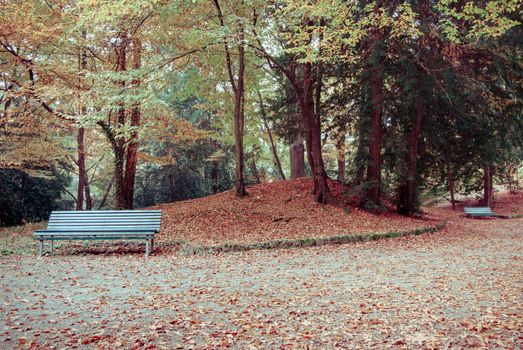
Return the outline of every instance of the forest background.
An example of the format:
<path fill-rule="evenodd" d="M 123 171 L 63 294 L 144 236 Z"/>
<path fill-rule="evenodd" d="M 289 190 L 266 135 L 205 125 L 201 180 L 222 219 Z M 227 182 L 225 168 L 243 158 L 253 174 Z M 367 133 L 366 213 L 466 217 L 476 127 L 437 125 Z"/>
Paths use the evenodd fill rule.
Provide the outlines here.
<path fill-rule="evenodd" d="M 495 1 L 419 0 L 415 1 L 263 0 L 136 0 L 0 1 L 0 226 L 46 219 L 53 209 L 82 209 L 137 208 L 209 195 L 234 188 L 238 196 L 248 195 L 248 185 L 307 176 L 313 177 L 311 192 L 317 202 L 342 206 L 332 193 L 328 179 L 344 183 L 350 203 L 378 212 L 392 204 L 400 214 L 418 214 L 422 197 L 448 193 L 453 204 L 455 194 L 482 191 L 483 205 L 491 205 L 494 186 L 502 183 L 515 190 L 522 175 L 523 149 L 521 3 L 511 0 Z"/>

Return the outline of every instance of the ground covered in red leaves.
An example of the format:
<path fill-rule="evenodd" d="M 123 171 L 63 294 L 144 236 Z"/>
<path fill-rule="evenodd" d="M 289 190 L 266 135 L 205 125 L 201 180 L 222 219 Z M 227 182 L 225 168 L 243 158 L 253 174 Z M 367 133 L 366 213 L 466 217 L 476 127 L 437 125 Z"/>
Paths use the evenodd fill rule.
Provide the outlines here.
<path fill-rule="evenodd" d="M 375 214 L 347 204 L 343 196 L 344 187 L 338 182 L 330 182 L 332 192 L 340 199 L 341 207 L 322 205 L 315 203 L 311 194 L 312 182 L 310 177 L 253 186 L 248 188 L 249 195 L 243 199 L 235 196 L 234 191 L 229 191 L 209 197 L 163 205 L 156 207 L 163 210 L 162 228 L 158 237 L 160 241 L 182 240 L 194 245 L 213 245 L 227 243 L 248 243 L 285 239 L 328 237 L 353 234 L 396 232 L 417 229 L 436 225 L 441 218 L 436 217 L 429 213 L 421 218 L 407 218 L 390 211 L 380 214 Z"/>
<path fill-rule="evenodd" d="M 143 248 L 132 254 L 58 254 L 37 259 L 33 256 L 12 255 L 0 258 L 0 349 L 7 349 L 260 349 L 523 349 L 523 307 L 522 297 L 523 255 L 523 222 L 521 218 L 505 219 L 468 219 L 463 216 L 462 204 L 455 212 L 446 205 L 425 209 L 432 215 L 447 219 L 447 226 L 435 233 L 351 244 L 292 249 L 260 250 L 204 255 L 156 254 L 144 260 Z M 521 213 L 523 196 L 498 195 L 494 209 L 502 214 Z"/>
<path fill-rule="evenodd" d="M 308 248 L 247 251 L 217 254 L 189 255 L 180 250 L 162 250 L 147 259 L 143 259 L 143 243 L 135 251 L 123 249 L 119 255 L 106 247 L 123 247 L 119 241 L 89 250 L 81 246 L 76 252 L 63 245 L 54 255 L 36 259 L 33 241 L 31 256 L 15 253 L 0 258 L 0 349 L 219 349 L 224 348 L 247 349 L 269 348 L 274 349 L 523 349 L 523 305 L 521 292 L 523 271 L 523 219 L 469 219 L 464 217 L 462 207 L 478 204 L 464 201 L 453 211 L 447 203 L 424 209 L 426 216 L 420 219 L 407 219 L 388 213 L 376 215 L 352 208 L 348 214 L 344 209 L 312 204 L 307 179 L 250 187 L 250 196 L 240 200 L 230 193 L 165 206 L 162 240 L 186 238 L 192 242 L 210 243 L 231 240 L 257 240 L 410 229 L 446 220 L 445 228 L 431 234 Z M 493 209 L 498 213 L 512 216 L 523 213 L 523 194 L 497 194 Z"/>

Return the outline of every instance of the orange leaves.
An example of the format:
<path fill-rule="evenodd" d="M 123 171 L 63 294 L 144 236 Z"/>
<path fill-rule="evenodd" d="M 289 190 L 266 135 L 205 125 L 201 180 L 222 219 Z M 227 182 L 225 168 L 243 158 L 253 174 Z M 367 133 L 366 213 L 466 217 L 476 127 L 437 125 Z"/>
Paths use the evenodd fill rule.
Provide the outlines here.
<path fill-rule="evenodd" d="M 311 194 L 312 182 L 310 178 L 282 181 L 248 187 L 249 196 L 240 199 L 231 191 L 199 199 L 162 205 L 158 206 L 164 211 L 161 231 L 159 235 L 159 240 L 186 240 L 195 245 L 210 245 L 228 243 L 265 242 L 271 240 L 328 237 L 340 235 L 400 231 L 432 226 L 438 222 L 437 218 L 428 216 L 423 219 L 405 218 L 391 212 L 379 215 L 372 214 L 355 207 L 343 208 L 316 204 Z M 330 186 L 333 194 L 339 197 L 344 190 L 338 182 L 331 182 Z"/>

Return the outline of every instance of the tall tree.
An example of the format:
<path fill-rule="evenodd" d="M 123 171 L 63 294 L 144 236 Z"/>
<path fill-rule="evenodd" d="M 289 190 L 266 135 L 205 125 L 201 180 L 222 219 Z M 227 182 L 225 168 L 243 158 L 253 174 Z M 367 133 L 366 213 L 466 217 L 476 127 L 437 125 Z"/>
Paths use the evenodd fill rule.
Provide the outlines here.
<path fill-rule="evenodd" d="M 316 113 L 314 87 L 319 81 L 315 80 L 322 75 L 315 75 L 315 63 L 309 60 L 303 59 L 296 54 L 292 54 L 289 62 L 282 62 L 267 50 L 257 32 L 256 27 L 253 27 L 253 33 L 257 43 L 254 48 L 260 56 L 267 60 L 269 67 L 279 70 L 286 76 L 294 90 L 304 129 L 303 131 L 307 148 L 307 153 L 310 167 L 312 171 L 313 183 L 313 193 L 315 200 L 320 203 L 335 203 L 335 200 L 332 196 L 327 181 L 327 176 L 323 160 L 321 136 L 321 121 L 318 114 Z M 303 29 L 304 39 L 299 45 L 303 45 L 309 48 L 314 47 L 314 41 L 318 38 L 313 31 L 315 24 L 312 18 L 302 17 L 299 21 L 292 24 L 291 28 Z M 289 42 L 285 45 L 287 50 L 301 50 L 295 43 Z M 278 20 L 291 20 L 295 18 L 284 16 Z"/>
<path fill-rule="evenodd" d="M 127 147 L 127 154 L 125 176 L 124 182 L 125 184 L 125 201 L 129 209 L 133 209 L 134 190 L 137 164 L 138 148 L 138 131 L 137 129 L 140 125 L 141 114 L 140 109 L 140 105 L 138 101 L 136 101 L 131 108 L 130 114 L 130 119 L 131 135 Z M 141 67 L 142 45 L 140 35 L 137 31 L 133 37 L 132 42 L 132 67 L 136 74 Z M 138 89 L 141 84 L 140 78 L 138 77 L 132 80 L 133 88 Z"/>
<path fill-rule="evenodd" d="M 368 48 L 369 52 L 370 96 L 371 113 L 368 142 L 369 142 L 369 154 L 366 179 L 369 187 L 367 191 L 368 198 L 376 205 L 380 205 L 381 201 L 381 156 L 382 118 L 383 108 L 382 104 L 383 98 L 383 83 L 384 37 L 383 28 L 374 23 L 369 37 Z M 382 8 L 382 0 L 375 1 L 373 12 L 377 15 Z"/>
<path fill-rule="evenodd" d="M 228 38 L 224 34 L 223 39 L 223 43 L 225 54 L 226 65 L 230 84 L 234 93 L 234 107 L 233 124 L 235 140 L 236 164 L 236 172 L 235 185 L 236 195 L 242 197 L 246 195 L 244 176 L 244 148 L 243 144 L 244 134 L 244 114 L 245 92 L 244 88 L 245 68 L 246 61 L 245 58 L 245 31 L 243 22 L 238 19 L 235 24 L 237 39 L 236 47 L 237 51 L 238 69 L 236 76 L 233 71 L 233 65 Z M 225 22 L 223 13 L 220 5 L 219 0 L 213 0 L 219 22 L 221 27 L 225 29 Z"/>
<path fill-rule="evenodd" d="M 274 162 L 277 169 L 282 180 L 286 179 L 277 150 L 273 137 L 271 129 L 269 125 L 265 107 L 263 98 L 260 91 L 257 89 L 258 99 L 259 99 L 260 113 L 263 121 L 264 127 L 267 132 L 269 139 L 270 144 L 272 153 L 274 158 Z"/>

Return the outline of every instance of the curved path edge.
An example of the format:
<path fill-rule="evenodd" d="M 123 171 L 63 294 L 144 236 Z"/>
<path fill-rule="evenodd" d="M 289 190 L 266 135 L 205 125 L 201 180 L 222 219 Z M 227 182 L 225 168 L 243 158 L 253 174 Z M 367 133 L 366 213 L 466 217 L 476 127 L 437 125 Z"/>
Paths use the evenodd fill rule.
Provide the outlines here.
<path fill-rule="evenodd" d="M 283 239 L 254 243 L 224 243 L 219 245 L 205 246 L 195 246 L 185 243 L 181 249 L 182 255 L 190 255 L 211 254 L 227 252 L 234 252 L 254 250 L 273 249 L 283 249 L 309 247 L 329 245 L 336 245 L 379 240 L 384 239 L 396 238 L 419 235 L 427 233 L 434 233 L 446 227 L 448 220 L 442 220 L 435 225 L 417 229 L 379 233 L 348 234 L 329 237 L 304 238 L 291 240 Z"/>

